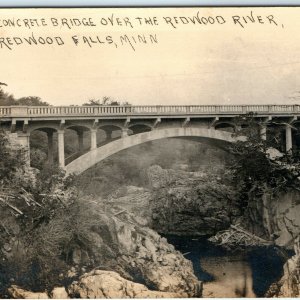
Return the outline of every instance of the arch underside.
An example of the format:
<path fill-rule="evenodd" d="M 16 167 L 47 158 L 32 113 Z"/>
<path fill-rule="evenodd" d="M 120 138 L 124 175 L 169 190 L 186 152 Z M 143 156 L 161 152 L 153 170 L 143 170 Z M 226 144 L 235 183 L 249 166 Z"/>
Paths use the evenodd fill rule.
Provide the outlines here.
<path fill-rule="evenodd" d="M 204 142 L 223 148 L 229 143 L 237 141 L 230 132 L 212 129 L 202 128 L 196 128 L 188 127 L 184 128 L 180 127 L 181 128 L 170 128 L 158 129 L 129 136 L 113 141 L 105 145 L 90 151 L 84 154 L 70 163 L 65 167 L 67 174 L 76 173 L 74 174 L 79 174 L 108 157 L 125 149 L 127 149 L 140 144 L 156 140 L 168 138 L 178 138 L 191 139 Z"/>

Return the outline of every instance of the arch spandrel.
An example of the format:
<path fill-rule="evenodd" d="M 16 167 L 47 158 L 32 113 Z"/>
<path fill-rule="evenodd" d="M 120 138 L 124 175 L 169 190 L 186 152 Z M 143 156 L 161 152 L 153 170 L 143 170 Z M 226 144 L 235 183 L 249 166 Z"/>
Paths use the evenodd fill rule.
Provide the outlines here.
<path fill-rule="evenodd" d="M 121 151 L 143 143 L 166 138 L 185 137 L 198 138 L 201 140 L 213 141 L 227 143 L 231 143 L 244 138 L 242 137 L 236 138 L 232 136 L 232 133 L 224 131 L 212 129 L 187 127 L 188 128 L 170 128 L 158 129 L 129 136 L 113 141 L 103 146 L 88 152 L 73 161 L 65 167 L 67 174 L 76 173 L 74 174 L 79 174 L 90 168 L 101 161 L 110 156 Z"/>

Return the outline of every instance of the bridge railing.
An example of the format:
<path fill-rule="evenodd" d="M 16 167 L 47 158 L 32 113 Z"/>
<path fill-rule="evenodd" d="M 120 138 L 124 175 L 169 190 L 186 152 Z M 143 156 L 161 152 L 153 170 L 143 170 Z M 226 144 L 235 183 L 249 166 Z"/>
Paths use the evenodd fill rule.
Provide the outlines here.
<path fill-rule="evenodd" d="M 2 106 L 2 108 L 0 105 L 0 115 L 3 116 L 7 116 L 5 115 L 10 116 L 11 114 L 11 107 Z"/>
<path fill-rule="evenodd" d="M 158 105 L 154 106 L 0 106 L 0 117 L 28 117 L 67 116 L 92 116 L 115 115 L 157 115 L 178 114 L 182 115 L 197 114 L 241 114 L 251 112 L 270 114 L 283 113 L 300 113 L 300 106 L 296 105 L 191 105 L 187 106 L 179 105 L 163 106 Z"/>

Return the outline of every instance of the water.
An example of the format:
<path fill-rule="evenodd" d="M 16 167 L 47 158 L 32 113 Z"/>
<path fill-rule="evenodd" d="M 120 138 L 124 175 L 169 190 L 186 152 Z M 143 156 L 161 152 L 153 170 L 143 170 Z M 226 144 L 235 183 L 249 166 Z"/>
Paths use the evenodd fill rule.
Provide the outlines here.
<path fill-rule="evenodd" d="M 262 297 L 268 289 L 270 285 L 280 279 L 282 275 L 282 267 L 287 258 L 283 258 L 275 248 L 256 249 L 247 252 L 241 251 L 230 252 L 207 241 L 207 237 L 182 237 L 167 235 L 166 237 L 169 243 L 173 244 L 177 250 L 184 254 L 186 258 L 192 261 L 195 273 L 199 280 L 204 281 L 203 292 L 203 297 Z"/>

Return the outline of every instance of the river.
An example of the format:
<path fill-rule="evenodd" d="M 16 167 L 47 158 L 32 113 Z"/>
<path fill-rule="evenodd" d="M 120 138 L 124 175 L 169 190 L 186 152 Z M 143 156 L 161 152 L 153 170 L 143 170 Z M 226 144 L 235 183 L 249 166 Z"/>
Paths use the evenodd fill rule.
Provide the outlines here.
<path fill-rule="evenodd" d="M 249 251 L 238 250 L 233 252 L 214 245 L 207 240 L 207 237 L 182 237 L 166 235 L 168 242 L 174 245 L 176 249 L 183 253 L 186 258 L 192 261 L 195 273 L 199 280 L 204 281 L 203 290 L 203 297 L 233 298 L 236 297 L 263 297 L 270 285 L 280 279 L 282 275 L 282 268 L 285 261 L 288 257 L 283 258 L 279 253 L 277 249 L 273 247 L 256 249 Z M 290 252 L 288 256 L 293 255 Z"/>

